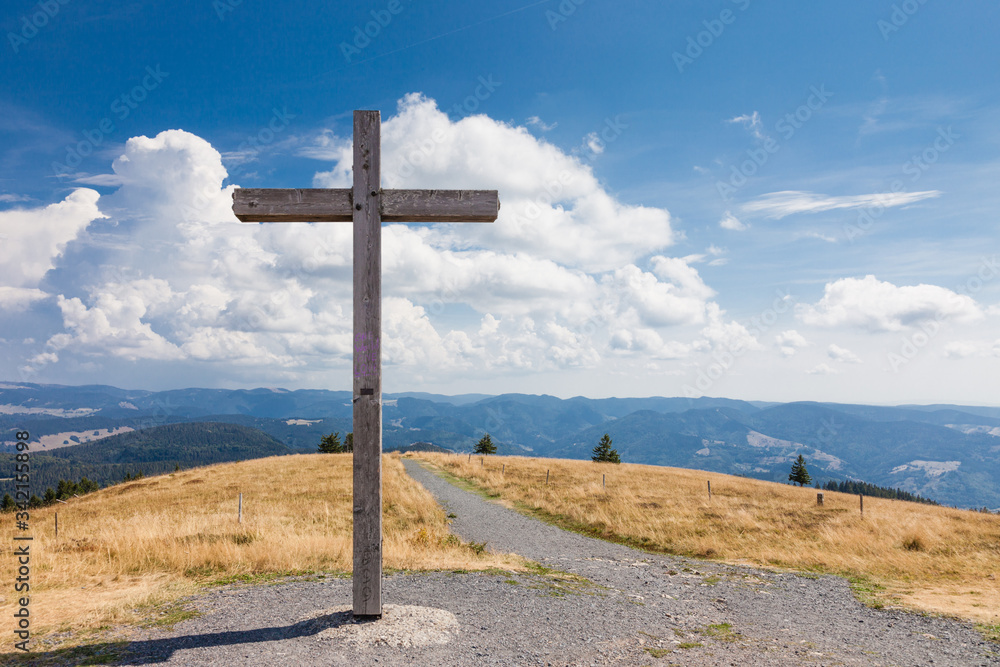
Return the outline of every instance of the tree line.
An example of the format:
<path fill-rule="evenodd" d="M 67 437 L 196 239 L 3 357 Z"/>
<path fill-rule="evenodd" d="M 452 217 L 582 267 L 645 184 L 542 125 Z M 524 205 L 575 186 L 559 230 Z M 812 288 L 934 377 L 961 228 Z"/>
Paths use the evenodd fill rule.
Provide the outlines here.
<path fill-rule="evenodd" d="M 59 501 L 67 501 L 71 498 L 84 495 L 102 489 L 101 484 L 84 476 L 77 482 L 60 478 L 55 489 L 50 486 L 40 498 L 36 493 L 31 495 L 28 502 L 28 508 L 36 508 L 50 506 Z M 12 511 L 19 508 L 16 502 L 10 494 L 6 493 L 0 503 L 0 511 Z M 121 483 L 143 478 L 145 474 L 141 471 L 136 474 L 126 473 Z"/>

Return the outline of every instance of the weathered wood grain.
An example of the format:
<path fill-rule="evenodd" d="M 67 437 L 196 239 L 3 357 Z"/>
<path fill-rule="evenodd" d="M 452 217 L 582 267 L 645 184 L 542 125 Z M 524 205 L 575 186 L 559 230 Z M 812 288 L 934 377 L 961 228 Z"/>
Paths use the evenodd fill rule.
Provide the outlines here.
<path fill-rule="evenodd" d="M 497 191 L 467 190 L 384 190 L 382 197 L 381 216 L 383 222 L 494 222 L 497 218 L 500 205 Z"/>
<path fill-rule="evenodd" d="M 353 422 L 354 442 L 353 465 L 353 610 L 355 616 L 381 616 L 382 554 L 382 397 L 380 351 L 381 335 L 381 239 L 380 200 L 380 115 L 378 111 L 354 111 L 354 180 L 353 199 L 354 257 L 353 264 L 354 286 L 354 338 Z"/>
<path fill-rule="evenodd" d="M 242 222 L 352 222 L 354 218 L 352 190 L 343 189 L 268 189 L 244 188 L 233 191 L 234 213 Z M 382 222 L 492 222 L 496 220 L 500 205 L 497 191 L 465 190 L 393 190 L 381 190 L 380 201 L 380 215 Z"/>
<path fill-rule="evenodd" d="M 240 188 L 233 191 L 233 210 L 237 218 L 243 222 L 353 222 L 352 193 L 350 189 L 274 189 Z"/>

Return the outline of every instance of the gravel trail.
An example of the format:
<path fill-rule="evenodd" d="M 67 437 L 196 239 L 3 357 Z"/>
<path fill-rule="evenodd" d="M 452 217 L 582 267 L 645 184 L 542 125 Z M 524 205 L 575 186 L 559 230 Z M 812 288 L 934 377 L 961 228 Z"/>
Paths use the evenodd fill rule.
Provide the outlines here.
<path fill-rule="evenodd" d="M 826 665 L 961 665 L 1000 665 L 1000 646 L 987 642 L 968 624 L 893 610 L 872 610 L 857 603 L 844 580 L 829 576 L 815 578 L 651 554 L 571 533 L 528 518 L 455 487 L 411 460 L 404 460 L 407 471 L 455 515 L 451 530 L 466 540 L 487 543 L 489 548 L 518 553 L 553 569 L 577 576 L 571 580 L 544 574 L 399 574 L 386 577 L 383 594 L 386 616 L 374 624 L 353 624 L 349 610 L 352 583 L 347 579 L 301 580 L 272 585 L 222 587 L 188 602 L 202 614 L 167 631 L 143 630 L 128 646 L 129 658 L 112 663 L 123 665 L 505 665 Z"/>

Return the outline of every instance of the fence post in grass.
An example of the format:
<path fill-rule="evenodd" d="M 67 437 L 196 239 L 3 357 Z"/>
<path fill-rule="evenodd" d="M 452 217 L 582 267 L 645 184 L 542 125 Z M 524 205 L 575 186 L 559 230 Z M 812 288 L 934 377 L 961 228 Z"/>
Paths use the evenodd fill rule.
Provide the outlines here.
<path fill-rule="evenodd" d="M 549 481 L 549 474 L 550 472 L 547 468 L 546 475 L 546 485 L 548 485 Z"/>
<path fill-rule="evenodd" d="M 471 451 L 468 456 L 468 462 L 471 462 Z"/>
<path fill-rule="evenodd" d="M 863 515 L 864 508 L 863 505 L 863 495 L 859 493 L 860 509 L 860 513 L 862 517 Z"/>
<path fill-rule="evenodd" d="M 823 506 L 824 502 L 824 495 L 821 491 L 820 493 L 817 493 L 817 505 L 819 506 Z"/>
<path fill-rule="evenodd" d="M 605 478 L 605 474 L 602 474 L 602 488 L 606 488 Z"/>
<path fill-rule="evenodd" d="M 711 483 L 710 480 L 708 482 L 707 480 L 708 495 L 710 501 L 712 497 Z"/>
<path fill-rule="evenodd" d="M 241 524 L 242 522 L 242 505 L 243 495 L 244 494 L 240 493 L 238 503 L 238 523 Z"/>
<path fill-rule="evenodd" d="M 502 475 L 505 474 L 505 464 L 503 464 L 502 467 Z"/>
<path fill-rule="evenodd" d="M 58 512 L 55 512 L 55 539 L 58 539 Z"/>

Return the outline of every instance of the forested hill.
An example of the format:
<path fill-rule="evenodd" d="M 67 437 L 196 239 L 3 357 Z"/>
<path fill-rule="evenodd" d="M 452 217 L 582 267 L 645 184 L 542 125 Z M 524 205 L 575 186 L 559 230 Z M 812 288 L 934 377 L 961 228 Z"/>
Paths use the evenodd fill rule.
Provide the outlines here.
<path fill-rule="evenodd" d="M 55 487 L 60 479 L 78 481 L 83 476 L 104 486 L 122 481 L 125 475 L 153 475 L 173 471 L 176 467 L 187 468 L 225 462 L 291 454 L 292 450 L 274 438 L 256 429 L 228 423 L 197 422 L 166 425 L 104 438 L 95 442 L 31 455 L 31 492 L 41 496 L 48 487 Z M 0 454 L 0 470 L 13 470 L 13 454 Z M 12 493 L 13 481 L 0 481 L 0 494 Z"/>

